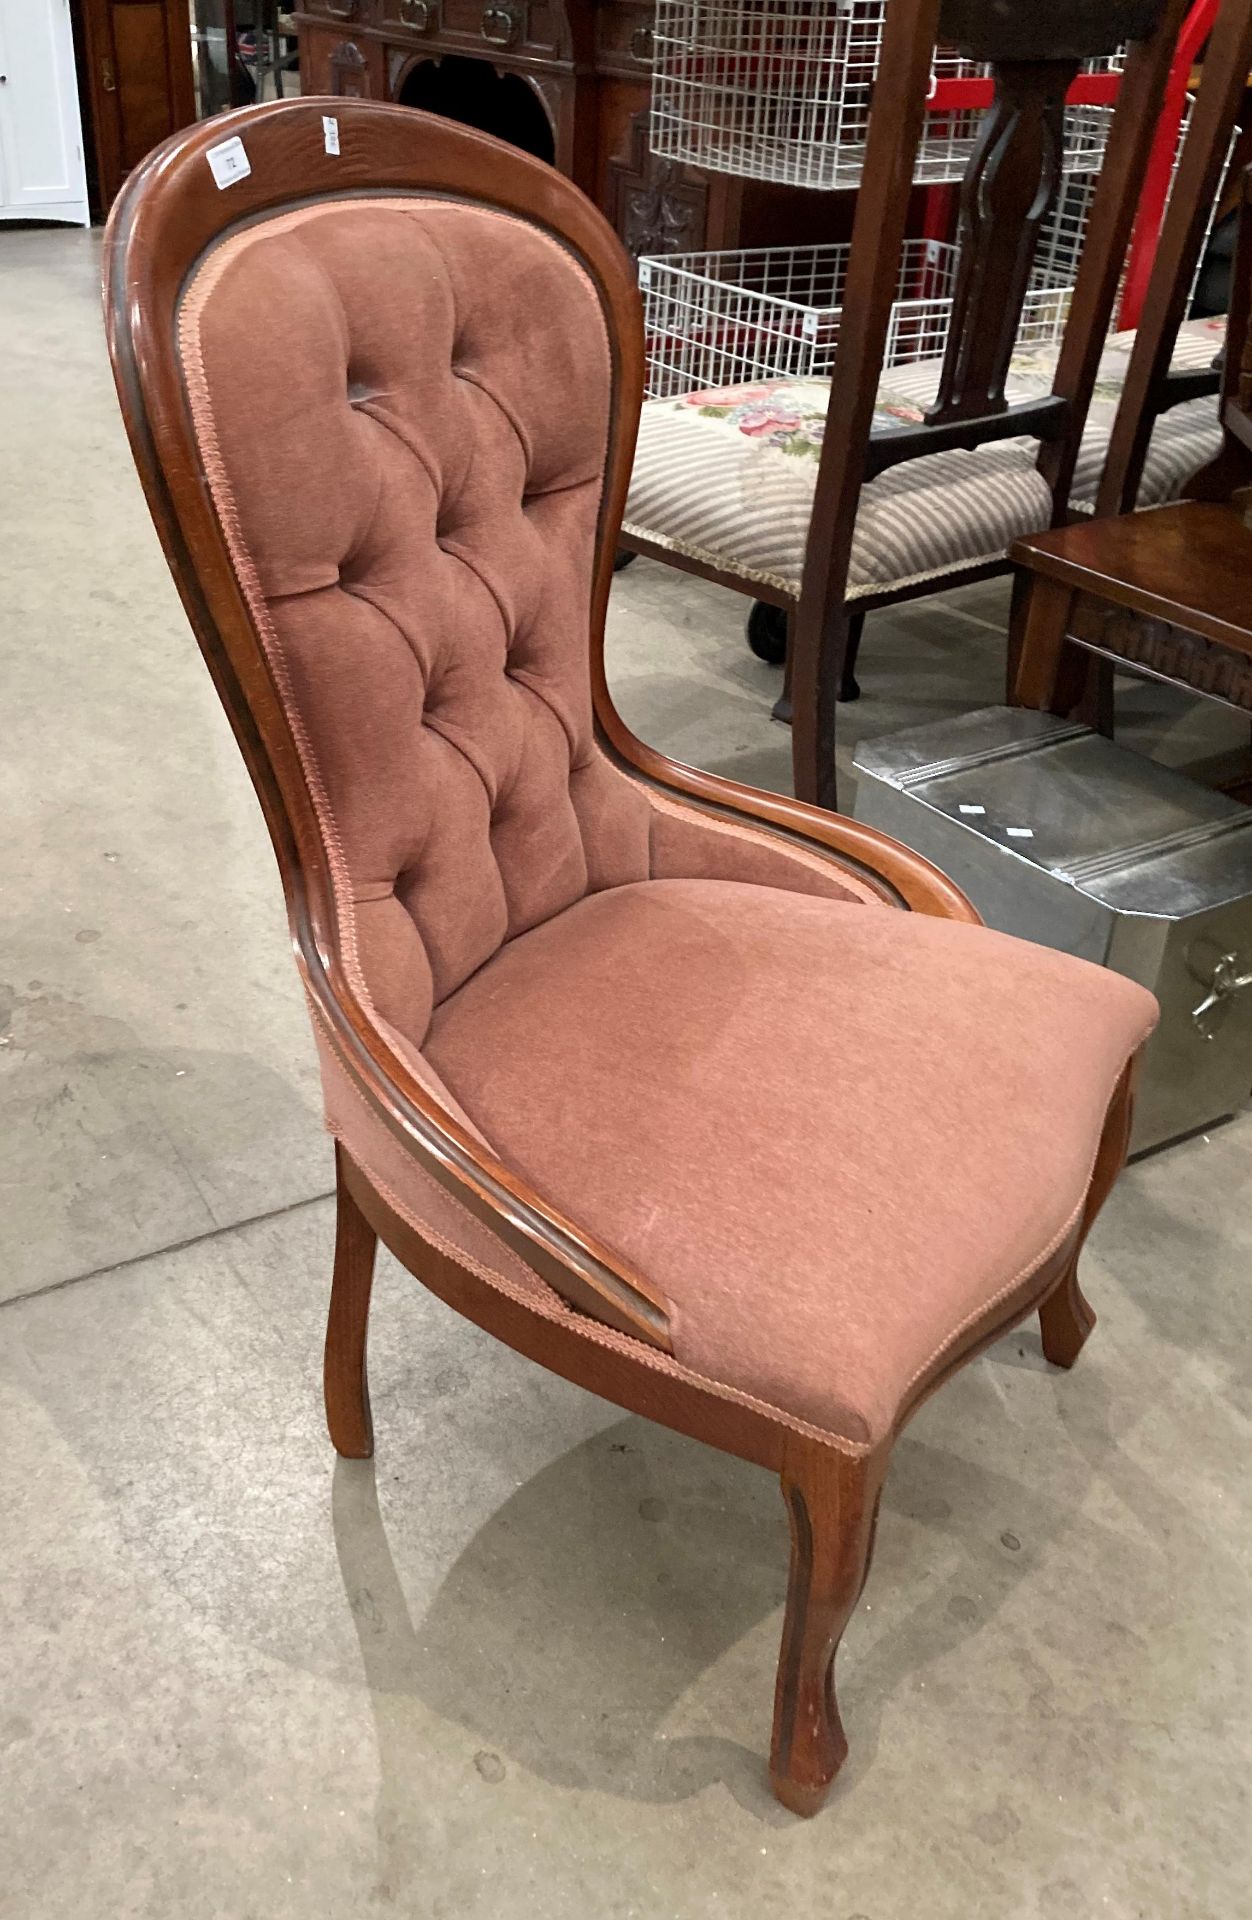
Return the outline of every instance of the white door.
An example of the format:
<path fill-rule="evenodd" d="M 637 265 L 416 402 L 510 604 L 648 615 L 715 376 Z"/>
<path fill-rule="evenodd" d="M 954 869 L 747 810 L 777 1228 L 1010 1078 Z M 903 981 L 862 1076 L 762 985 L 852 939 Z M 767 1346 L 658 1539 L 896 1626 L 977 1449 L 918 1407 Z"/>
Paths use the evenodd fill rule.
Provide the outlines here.
<path fill-rule="evenodd" d="M 87 225 L 89 218 L 69 0 L 0 0 L 0 219 L 59 220 Z"/>

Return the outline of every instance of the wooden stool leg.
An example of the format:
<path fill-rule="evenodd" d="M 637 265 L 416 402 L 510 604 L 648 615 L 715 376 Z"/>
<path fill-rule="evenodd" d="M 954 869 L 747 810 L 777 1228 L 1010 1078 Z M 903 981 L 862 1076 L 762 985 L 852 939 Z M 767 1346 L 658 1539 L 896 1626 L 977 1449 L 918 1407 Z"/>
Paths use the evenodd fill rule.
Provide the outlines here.
<path fill-rule="evenodd" d="M 1016 668 L 1010 694 L 1010 705 L 1054 712 L 1065 649 L 1067 627 L 1074 597 L 1071 588 L 1038 574 L 1031 577 L 1029 591 L 1014 597 L 1014 629 L 1010 639 L 1010 661 L 1015 660 Z"/>
<path fill-rule="evenodd" d="M 324 1388 L 327 1425 L 337 1453 L 348 1458 L 370 1458 L 374 1449 L 367 1374 L 367 1329 L 377 1238 L 349 1191 L 344 1178 L 345 1157 L 341 1146 L 336 1142 L 337 1226 L 333 1278 L 324 1354 Z"/>
<path fill-rule="evenodd" d="M 793 1534 L 790 1577 L 777 1679 L 770 1775 L 774 1795 L 791 1811 L 808 1817 L 819 1811 L 848 1750 L 834 1691 L 833 1664 L 842 1633 L 861 1593 L 868 1572 L 879 1497 L 886 1466 L 886 1454 L 850 1458 L 821 1443 L 795 1435 L 789 1441 L 781 1480 Z"/>

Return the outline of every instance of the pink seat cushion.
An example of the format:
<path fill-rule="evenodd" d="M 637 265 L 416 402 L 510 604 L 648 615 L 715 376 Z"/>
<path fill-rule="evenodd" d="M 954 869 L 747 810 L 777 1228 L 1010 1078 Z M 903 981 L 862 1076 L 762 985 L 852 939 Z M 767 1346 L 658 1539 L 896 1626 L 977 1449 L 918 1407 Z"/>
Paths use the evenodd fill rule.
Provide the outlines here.
<path fill-rule="evenodd" d="M 909 1390 L 957 1336 L 1023 1287 L 1081 1210 L 1108 1105 L 1125 1062 L 1153 1025 L 1154 1001 L 1137 985 L 1078 960 L 978 928 L 725 880 L 652 880 L 593 894 L 507 944 L 435 1013 L 426 1055 L 497 1151 L 545 1196 L 661 1287 L 673 1303 L 675 1355 L 689 1368 L 856 1442 L 888 1432 Z"/>

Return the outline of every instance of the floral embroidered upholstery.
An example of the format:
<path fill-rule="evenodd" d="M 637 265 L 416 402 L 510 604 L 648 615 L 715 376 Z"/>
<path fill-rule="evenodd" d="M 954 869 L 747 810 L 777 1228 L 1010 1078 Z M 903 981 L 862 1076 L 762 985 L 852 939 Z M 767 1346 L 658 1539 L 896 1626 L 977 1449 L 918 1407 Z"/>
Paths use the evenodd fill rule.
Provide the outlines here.
<path fill-rule="evenodd" d="M 829 381 L 778 379 L 645 403 L 625 523 L 626 531 L 689 557 L 787 592 L 798 593 L 827 409 Z M 1051 493 L 1036 467 L 1035 442 L 1015 440 L 918 458 L 901 464 L 865 486 L 859 509 L 848 584 L 850 601 L 1002 557 L 1015 537 L 1045 528 L 1051 520 Z M 1143 505 L 1174 498 L 1187 478 L 1220 444 L 1214 399 L 1186 401 L 1161 418 L 1155 431 L 1140 496 Z M 1135 335 L 1125 332 L 1110 339 L 1103 357 L 1076 471 L 1072 503 L 1081 510 L 1092 507 Z M 888 369 L 878 388 L 875 431 L 921 420 L 937 389 L 942 363 L 934 360 Z M 1015 354 L 1006 391 L 1014 403 L 1050 392 L 1058 349 L 1053 346 Z M 1178 370 L 1210 366 L 1224 339 L 1224 319 L 1188 322 L 1181 331 L 1173 363 Z"/>

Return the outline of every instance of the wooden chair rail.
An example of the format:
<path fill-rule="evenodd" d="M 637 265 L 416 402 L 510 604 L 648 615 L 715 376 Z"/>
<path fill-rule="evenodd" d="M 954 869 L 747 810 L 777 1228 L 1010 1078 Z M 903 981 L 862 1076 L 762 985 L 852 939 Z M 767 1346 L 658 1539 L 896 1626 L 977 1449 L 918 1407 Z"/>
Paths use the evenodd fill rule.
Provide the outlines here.
<path fill-rule="evenodd" d="M 1068 429 L 1074 412 L 1071 403 L 1055 395 L 1007 406 L 994 414 L 973 414 L 968 417 L 887 430 L 871 436 L 866 453 L 865 472 L 867 481 L 906 461 L 955 449 L 972 450 L 979 446 L 1013 438 L 1033 438 L 1047 443 L 1059 439 Z"/>

